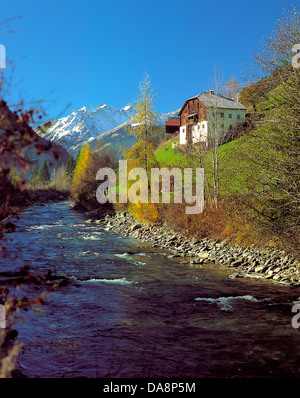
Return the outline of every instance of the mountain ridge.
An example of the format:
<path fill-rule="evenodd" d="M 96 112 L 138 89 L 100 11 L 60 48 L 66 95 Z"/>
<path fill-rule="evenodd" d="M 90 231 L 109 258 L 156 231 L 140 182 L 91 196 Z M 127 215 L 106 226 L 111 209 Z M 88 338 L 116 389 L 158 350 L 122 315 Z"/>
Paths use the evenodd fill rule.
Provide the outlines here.
<path fill-rule="evenodd" d="M 54 121 L 43 136 L 45 138 L 60 145 L 71 153 L 77 153 L 83 145 L 89 143 L 94 150 L 100 138 L 106 145 L 112 146 L 120 154 L 120 144 L 124 147 L 129 147 L 135 143 L 135 137 L 128 134 L 127 129 L 129 125 L 134 123 L 134 106 L 130 103 L 119 109 L 111 105 L 104 103 L 97 106 L 83 106 L 77 110 L 73 110 L 69 115 Z M 169 116 L 174 116 L 180 110 L 157 114 L 158 125 L 163 125 Z"/>

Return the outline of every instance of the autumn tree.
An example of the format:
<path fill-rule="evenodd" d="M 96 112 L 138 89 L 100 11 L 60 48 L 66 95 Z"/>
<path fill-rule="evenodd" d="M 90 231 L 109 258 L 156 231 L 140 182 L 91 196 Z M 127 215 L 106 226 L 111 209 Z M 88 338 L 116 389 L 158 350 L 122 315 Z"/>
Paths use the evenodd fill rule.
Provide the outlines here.
<path fill-rule="evenodd" d="M 230 81 L 225 81 L 222 85 L 221 90 L 221 94 L 222 94 L 227 97 L 232 99 L 236 99 L 237 96 L 240 91 L 240 85 L 236 77 L 235 76 L 231 76 L 229 80 Z"/>
<path fill-rule="evenodd" d="M 78 156 L 75 169 L 74 172 L 72 184 L 71 189 L 71 193 L 74 200 L 78 200 L 79 196 L 82 191 L 82 183 L 86 172 L 89 166 L 90 160 L 91 162 L 92 153 L 89 145 L 87 143 L 81 150 Z"/>
<path fill-rule="evenodd" d="M 137 139 L 137 143 L 132 148 L 125 152 L 125 157 L 130 163 L 130 167 L 143 166 L 147 172 L 148 171 L 149 165 L 149 160 L 154 157 L 154 152 L 155 140 L 157 132 L 157 115 L 154 106 L 155 95 L 154 95 L 149 75 L 145 73 L 144 77 L 139 86 L 139 95 L 134 108 L 135 112 L 134 121 L 128 128 L 129 133 L 134 135 Z"/>
<path fill-rule="evenodd" d="M 196 151 L 196 159 L 201 168 L 205 168 L 205 176 L 206 196 L 208 201 L 212 207 L 218 208 L 220 197 L 222 178 L 222 173 L 225 173 L 230 146 L 227 150 L 220 153 L 219 147 L 226 142 L 226 135 L 220 113 L 220 101 L 223 84 L 223 71 L 221 67 L 215 67 L 213 78 L 211 84 L 212 89 L 208 95 L 211 95 L 210 105 L 207 111 L 208 134 L 207 135 L 207 145 L 199 145 Z"/>

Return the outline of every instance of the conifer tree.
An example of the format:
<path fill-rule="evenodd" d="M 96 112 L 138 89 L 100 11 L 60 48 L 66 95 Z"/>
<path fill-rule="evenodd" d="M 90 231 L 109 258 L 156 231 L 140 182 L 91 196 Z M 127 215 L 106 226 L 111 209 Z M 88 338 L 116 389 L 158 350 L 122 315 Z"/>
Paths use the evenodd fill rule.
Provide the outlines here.
<path fill-rule="evenodd" d="M 32 182 L 37 178 L 38 174 L 38 172 L 35 164 L 34 163 L 31 173 L 30 182 Z"/>
<path fill-rule="evenodd" d="M 50 175 L 46 160 L 47 159 L 44 159 L 38 173 L 38 177 L 41 182 L 44 183 L 50 182 Z"/>
<path fill-rule="evenodd" d="M 67 162 L 66 169 L 66 174 L 69 180 L 72 181 L 76 164 L 77 163 L 72 154 L 70 154 Z"/>
<path fill-rule="evenodd" d="M 139 89 L 140 93 L 135 106 L 135 121 L 128 129 L 129 133 L 135 135 L 139 141 L 129 150 L 125 153 L 125 157 L 130 161 L 132 167 L 140 166 L 144 167 L 147 172 L 149 159 L 154 156 L 154 148 L 155 134 L 157 129 L 156 125 L 157 117 L 154 107 L 154 100 L 155 96 L 152 89 L 149 75 L 145 73 L 143 80 L 140 84 Z"/>

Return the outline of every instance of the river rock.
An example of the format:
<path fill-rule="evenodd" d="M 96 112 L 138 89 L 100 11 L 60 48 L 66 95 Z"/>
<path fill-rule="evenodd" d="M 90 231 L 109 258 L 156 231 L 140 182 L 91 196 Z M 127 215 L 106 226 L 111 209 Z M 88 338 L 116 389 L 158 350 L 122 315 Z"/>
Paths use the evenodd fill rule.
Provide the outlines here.
<path fill-rule="evenodd" d="M 243 262 L 242 260 L 238 259 L 230 263 L 231 268 L 232 267 L 236 267 L 240 266 Z"/>
<path fill-rule="evenodd" d="M 229 279 L 234 279 L 242 277 L 242 275 L 241 274 L 236 272 L 237 273 L 234 273 L 228 276 Z"/>
<path fill-rule="evenodd" d="M 269 248 L 259 250 L 254 246 L 247 248 L 242 247 L 235 244 L 231 244 L 226 239 L 213 241 L 207 238 L 193 238 L 187 237 L 188 230 L 184 231 L 180 234 L 170 229 L 167 224 L 161 225 L 145 225 L 136 222 L 131 214 L 126 211 L 114 214 L 106 215 L 104 219 L 104 224 L 108 227 L 127 236 L 128 234 L 134 237 L 151 243 L 153 247 L 159 247 L 170 250 L 173 254 L 169 257 L 194 257 L 189 264 L 203 264 L 204 262 L 224 264 L 225 266 L 238 268 L 239 272 L 254 272 L 259 273 L 267 279 L 281 280 L 288 280 L 289 283 L 296 279 L 300 281 L 300 273 L 299 262 L 295 259 L 289 258 L 285 252 Z M 233 273 L 231 279 L 238 277 L 239 273 Z"/>
<path fill-rule="evenodd" d="M 4 228 L 3 228 L 6 233 L 10 233 L 15 232 L 16 228 L 16 225 L 11 222 L 7 222 L 4 226 Z"/>
<path fill-rule="evenodd" d="M 134 224 L 129 230 L 128 232 L 131 233 L 129 232 L 133 232 L 137 230 L 138 229 L 142 228 L 142 224 Z"/>
<path fill-rule="evenodd" d="M 14 339 L 18 336 L 18 331 L 16 329 L 12 329 L 7 332 L 5 336 L 5 340 L 4 344 L 6 344 L 10 341 Z"/>
<path fill-rule="evenodd" d="M 256 266 L 258 267 L 254 267 L 256 268 L 254 269 L 256 273 L 265 272 L 268 268 L 268 266 Z"/>
<path fill-rule="evenodd" d="M 209 253 L 205 252 L 198 252 L 197 255 L 199 257 L 202 259 L 207 258 L 209 257 Z"/>
<path fill-rule="evenodd" d="M 205 261 L 204 260 L 203 258 L 197 258 L 199 259 L 194 259 L 190 261 L 190 264 L 201 264 Z"/>

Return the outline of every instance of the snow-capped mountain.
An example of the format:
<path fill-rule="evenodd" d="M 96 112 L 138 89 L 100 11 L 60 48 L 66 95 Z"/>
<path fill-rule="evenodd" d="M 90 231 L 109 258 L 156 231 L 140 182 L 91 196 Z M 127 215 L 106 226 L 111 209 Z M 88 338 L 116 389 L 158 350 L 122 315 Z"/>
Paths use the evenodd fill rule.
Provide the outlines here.
<path fill-rule="evenodd" d="M 117 157 L 122 158 L 122 152 L 124 148 L 129 148 L 136 143 L 137 139 L 134 135 L 130 134 L 127 129 L 130 125 L 134 126 L 136 123 L 134 117 L 133 117 L 128 120 L 122 124 L 118 126 L 113 129 L 101 134 L 100 135 L 90 139 L 88 143 L 93 151 L 97 148 L 99 142 L 101 141 L 101 147 L 110 147 L 114 149 L 116 153 Z M 157 115 L 157 125 L 164 125 L 166 120 L 170 117 L 178 115 L 179 109 L 168 113 L 162 113 Z M 83 143 L 74 148 L 76 152 L 80 150 L 86 143 Z"/>
<path fill-rule="evenodd" d="M 47 133 L 43 137 L 59 144 L 69 151 L 73 151 L 78 145 L 112 129 L 125 122 L 133 116 L 133 106 L 129 104 L 120 109 L 106 104 L 103 104 L 96 107 L 90 106 L 84 106 L 78 110 L 74 110 L 71 114 L 56 121 L 47 131 Z"/>
<path fill-rule="evenodd" d="M 78 152 L 84 144 L 89 143 L 92 149 L 95 148 L 99 140 L 107 145 L 111 145 L 118 153 L 120 146 L 128 147 L 134 144 L 135 140 L 135 136 L 130 136 L 126 130 L 127 125 L 134 124 L 134 108 L 132 104 L 128 104 L 121 109 L 105 104 L 95 107 L 91 106 L 83 107 L 76 111 L 74 110 L 69 116 L 61 118 L 52 124 L 43 137 L 60 145 L 70 152 Z M 158 114 L 157 120 L 159 124 L 163 125 L 168 117 L 177 115 L 178 111 Z"/>

